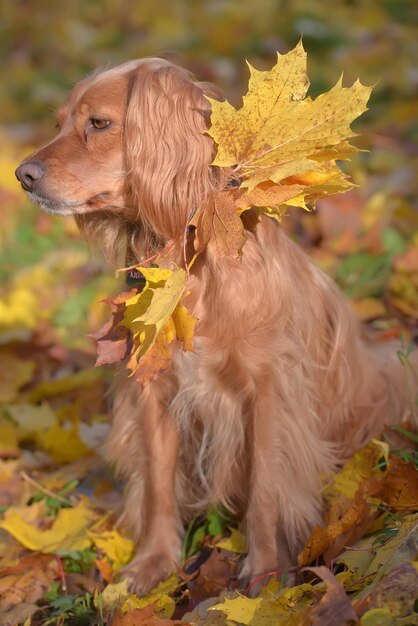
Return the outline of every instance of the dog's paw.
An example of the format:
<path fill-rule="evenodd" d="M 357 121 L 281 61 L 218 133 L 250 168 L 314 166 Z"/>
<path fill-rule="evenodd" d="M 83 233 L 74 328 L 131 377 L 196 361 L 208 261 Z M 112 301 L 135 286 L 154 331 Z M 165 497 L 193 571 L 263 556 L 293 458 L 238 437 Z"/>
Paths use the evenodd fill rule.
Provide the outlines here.
<path fill-rule="evenodd" d="M 121 569 L 122 580 L 127 578 L 129 589 L 133 592 L 139 595 L 145 595 L 161 582 L 169 577 L 177 568 L 178 560 L 174 554 L 166 552 L 156 551 L 152 553 L 139 552 L 130 563 Z"/>
<path fill-rule="evenodd" d="M 290 564 L 287 559 L 277 562 L 270 559 L 265 559 L 263 563 L 259 558 L 256 564 L 249 554 L 243 562 L 239 575 L 242 585 L 247 591 L 247 595 L 254 598 L 258 596 L 262 588 L 266 586 L 270 579 L 275 578 L 279 579 L 284 586 L 292 586 L 294 578 L 293 574 L 289 573 Z"/>

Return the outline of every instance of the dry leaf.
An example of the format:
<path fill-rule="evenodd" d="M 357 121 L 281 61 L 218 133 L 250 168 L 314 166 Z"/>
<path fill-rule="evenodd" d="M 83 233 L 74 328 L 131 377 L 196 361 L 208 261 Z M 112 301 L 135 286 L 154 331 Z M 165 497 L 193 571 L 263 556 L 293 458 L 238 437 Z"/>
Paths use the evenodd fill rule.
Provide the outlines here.
<path fill-rule="evenodd" d="M 418 509 L 418 472 L 413 461 L 406 463 L 395 456 L 391 456 L 389 469 L 382 484 L 382 488 L 379 492 L 379 495 L 388 506 L 396 510 L 401 510 L 410 511 Z"/>
<path fill-rule="evenodd" d="M 115 529 L 109 531 L 105 531 L 100 533 L 88 532 L 89 536 L 98 549 L 113 561 L 113 569 L 114 571 L 126 564 L 131 560 L 134 550 L 135 545 L 133 541 L 123 536 Z"/>
<path fill-rule="evenodd" d="M 154 612 L 154 607 L 151 605 L 141 609 L 135 609 L 125 614 L 126 615 L 119 614 L 113 619 L 110 626 L 183 626 L 181 625 L 188 626 L 187 622 L 179 621 L 181 620 L 161 619 Z"/>
<path fill-rule="evenodd" d="M 34 361 L 30 360 L 23 360 L 17 357 L 9 350 L 2 348 L 0 351 L 0 368 L 1 372 L 0 385 L 0 403 L 5 403 L 12 402 L 16 397 L 20 388 L 31 380 L 36 366 Z"/>
<path fill-rule="evenodd" d="M 230 527 L 231 535 L 227 538 L 222 539 L 215 544 L 217 548 L 226 550 L 240 554 L 246 553 L 248 551 L 246 537 L 237 529 Z"/>
<path fill-rule="evenodd" d="M 305 566 L 313 561 L 331 547 L 336 539 L 363 521 L 367 516 L 370 510 L 370 505 L 360 496 L 351 506 L 341 519 L 330 524 L 324 528 L 317 526 L 313 529 L 312 533 L 298 559 L 299 566 Z"/>
<path fill-rule="evenodd" d="M 195 243 L 195 249 L 198 254 L 209 245 L 215 257 L 232 256 L 237 258 L 245 242 L 245 237 L 243 224 L 238 214 L 235 197 L 232 192 L 227 191 L 210 196 L 206 202 L 199 208 L 191 222 L 192 225 L 196 226 Z"/>
<path fill-rule="evenodd" d="M 91 545 L 91 541 L 87 535 L 88 528 L 97 515 L 82 501 L 73 508 L 64 508 L 60 509 L 51 527 L 44 530 L 28 523 L 15 512 L 6 512 L 4 520 L 0 522 L 0 527 L 12 534 L 22 545 L 31 550 L 46 553 L 55 553 L 59 551 L 74 550 L 82 550 Z"/>
<path fill-rule="evenodd" d="M 183 343 L 183 350 L 192 350 L 195 321 L 181 301 L 185 295 L 186 273 L 182 268 L 173 271 L 166 269 L 136 267 L 145 279 L 145 287 L 139 292 L 135 290 L 120 294 L 108 301 L 112 308 L 112 320 L 93 336 L 98 342 L 98 358 L 96 365 L 120 361 L 128 357 L 127 366 L 137 381 L 143 385 L 147 384 L 170 366 L 172 357 L 170 346 L 176 339 Z"/>
<path fill-rule="evenodd" d="M 343 88 L 341 80 L 328 92 L 319 96 L 314 100 L 305 97 L 309 84 L 306 72 L 306 55 L 300 42 L 294 50 L 285 55 L 278 55 L 277 64 L 269 71 L 258 71 L 250 66 L 249 88 L 241 109 L 236 110 L 226 101 L 220 102 L 210 99 L 212 107 L 211 126 L 207 133 L 217 142 L 217 152 L 213 164 L 222 167 L 232 167 L 243 179 L 243 185 L 253 188 L 261 182 L 271 180 L 278 183 L 292 176 L 298 176 L 313 189 L 317 184 L 322 185 L 334 176 L 342 174 L 335 164 L 335 159 L 346 158 L 353 150 L 346 140 L 354 135 L 350 128 L 351 122 L 366 110 L 366 106 L 371 90 L 357 82 L 350 88 Z M 342 176 L 339 183 L 347 189 L 352 186 Z M 317 171 L 321 176 L 308 179 L 306 174 Z"/>
<path fill-rule="evenodd" d="M 345 626 L 350 626 L 357 623 L 357 615 L 350 601 L 341 584 L 327 567 L 321 566 L 307 569 L 324 581 L 327 585 L 327 591 L 317 604 L 308 612 L 309 622 L 313 626 Z"/>

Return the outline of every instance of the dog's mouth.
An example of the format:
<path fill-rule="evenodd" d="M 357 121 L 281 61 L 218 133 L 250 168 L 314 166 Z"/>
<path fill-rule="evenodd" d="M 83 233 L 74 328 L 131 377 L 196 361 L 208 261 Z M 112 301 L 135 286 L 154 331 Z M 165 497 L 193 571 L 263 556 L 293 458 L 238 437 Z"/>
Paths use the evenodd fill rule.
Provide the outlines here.
<path fill-rule="evenodd" d="M 56 199 L 49 198 L 32 191 L 27 194 L 33 202 L 46 212 L 54 215 L 67 216 L 93 211 L 103 207 L 107 204 L 108 192 L 104 192 L 97 194 L 89 199 L 83 201 Z"/>

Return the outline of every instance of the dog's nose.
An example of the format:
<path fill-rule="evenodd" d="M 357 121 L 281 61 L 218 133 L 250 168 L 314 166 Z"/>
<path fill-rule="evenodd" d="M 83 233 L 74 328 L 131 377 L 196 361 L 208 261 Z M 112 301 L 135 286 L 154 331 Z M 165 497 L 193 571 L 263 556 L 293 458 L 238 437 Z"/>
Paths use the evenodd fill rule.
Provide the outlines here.
<path fill-rule="evenodd" d="M 33 188 L 36 181 L 40 179 L 43 175 L 45 171 L 45 165 L 40 161 L 29 161 L 21 164 L 16 170 L 15 174 L 17 178 L 21 183 L 22 187 L 27 191 L 32 191 Z"/>

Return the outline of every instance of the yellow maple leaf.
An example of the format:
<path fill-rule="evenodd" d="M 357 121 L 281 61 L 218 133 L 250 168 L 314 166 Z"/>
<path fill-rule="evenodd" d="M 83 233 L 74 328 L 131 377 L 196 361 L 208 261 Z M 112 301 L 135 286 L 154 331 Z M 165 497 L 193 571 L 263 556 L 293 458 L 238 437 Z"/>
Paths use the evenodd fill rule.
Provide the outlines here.
<path fill-rule="evenodd" d="M 51 527 L 43 530 L 27 522 L 19 516 L 17 512 L 5 513 L 5 519 L 0 522 L 0 527 L 12 534 L 20 543 L 30 550 L 43 552 L 49 554 L 67 550 L 83 550 L 91 545 L 91 540 L 87 535 L 87 529 L 96 516 L 83 500 L 76 507 L 60 509 Z"/>
<path fill-rule="evenodd" d="M 183 349 L 186 351 L 193 351 L 194 345 L 194 331 L 197 319 L 193 317 L 185 306 L 180 302 L 179 302 L 173 312 L 172 317 L 175 327 L 177 337 L 183 344 Z"/>
<path fill-rule="evenodd" d="M 350 129 L 350 123 L 364 111 L 372 88 L 364 86 L 357 80 L 350 88 L 343 87 L 341 78 L 332 89 L 313 100 L 305 97 L 309 84 L 306 72 L 306 55 L 300 42 L 295 49 L 284 55 L 279 54 L 276 65 L 269 71 L 258 71 L 251 67 L 248 93 L 243 99 L 243 106 L 237 110 L 226 101 L 220 102 L 209 98 L 212 107 L 211 126 L 207 132 L 217 143 L 217 152 L 212 164 L 221 167 L 232 167 L 242 180 L 242 186 L 252 188 L 267 179 L 279 183 L 291 177 L 299 177 L 299 182 L 311 187 L 324 184 L 327 180 L 341 173 L 334 160 L 347 158 L 355 149 L 346 141 L 355 134 Z M 348 189 L 352 186 L 342 177 L 339 182 Z"/>
<path fill-rule="evenodd" d="M 224 538 L 216 543 L 216 547 L 234 552 L 239 554 L 243 554 L 247 552 L 247 543 L 246 538 L 241 532 L 236 529 L 231 527 L 230 529 L 231 533 L 230 537 Z"/>
<path fill-rule="evenodd" d="M 128 596 L 122 605 L 121 612 L 124 614 L 136 609 L 142 609 L 153 604 L 158 617 L 169 618 L 173 615 L 175 608 L 175 601 L 171 596 L 177 589 L 181 583 L 176 575 L 174 574 L 166 580 L 160 583 L 146 595 L 142 597 L 137 596 L 132 594 Z"/>
<path fill-rule="evenodd" d="M 112 569 L 115 571 L 129 562 L 133 554 L 135 545 L 133 541 L 123 536 L 115 529 L 108 531 L 104 531 L 100 533 L 89 532 L 88 534 L 96 546 L 98 548 L 113 561 Z"/>
<path fill-rule="evenodd" d="M 233 597 L 226 597 L 223 602 L 210 607 L 208 611 L 219 611 L 230 621 L 248 626 L 296 626 L 302 623 L 302 617 L 304 612 L 303 603 L 300 598 L 308 592 L 312 593 L 312 587 L 309 585 L 300 585 L 300 588 L 296 587 L 285 590 L 278 595 L 269 593 L 267 597 L 261 595 L 256 598 L 250 598 L 240 595 Z"/>
<path fill-rule="evenodd" d="M 6 409 L 7 412 L 19 428 L 19 434 L 22 438 L 32 436 L 39 431 L 46 430 L 56 425 L 57 421 L 56 415 L 49 404 L 44 403 L 39 406 L 25 403 L 7 406 Z"/>
<path fill-rule="evenodd" d="M 99 343 L 97 364 L 116 362 L 127 358 L 127 367 L 138 382 L 143 385 L 147 384 L 170 366 L 172 357 L 170 346 L 176 339 L 183 343 L 183 350 L 193 350 L 193 337 L 196 320 L 182 303 L 182 299 L 186 296 L 186 271 L 180 268 L 173 270 L 154 267 L 150 268 L 138 267 L 134 268 L 145 277 L 145 284 L 140 293 L 136 290 L 120 294 L 109 301 L 113 310 L 113 317 L 110 323 L 106 324 L 95 336 Z"/>
<path fill-rule="evenodd" d="M 373 476 L 381 474 L 382 471 L 378 464 L 379 460 L 383 458 L 387 462 L 389 454 L 389 448 L 386 443 L 376 440 L 372 440 L 363 448 L 355 453 L 344 465 L 341 471 L 337 473 L 332 483 L 323 490 L 323 494 L 326 500 L 331 501 L 341 495 L 350 500 L 354 500 L 357 490 L 364 480 Z"/>
<path fill-rule="evenodd" d="M 89 453 L 89 449 L 80 439 L 76 426 L 72 425 L 68 428 L 62 428 L 59 424 L 55 424 L 46 430 L 35 433 L 37 443 L 57 462 L 66 463 L 74 461 Z"/>

